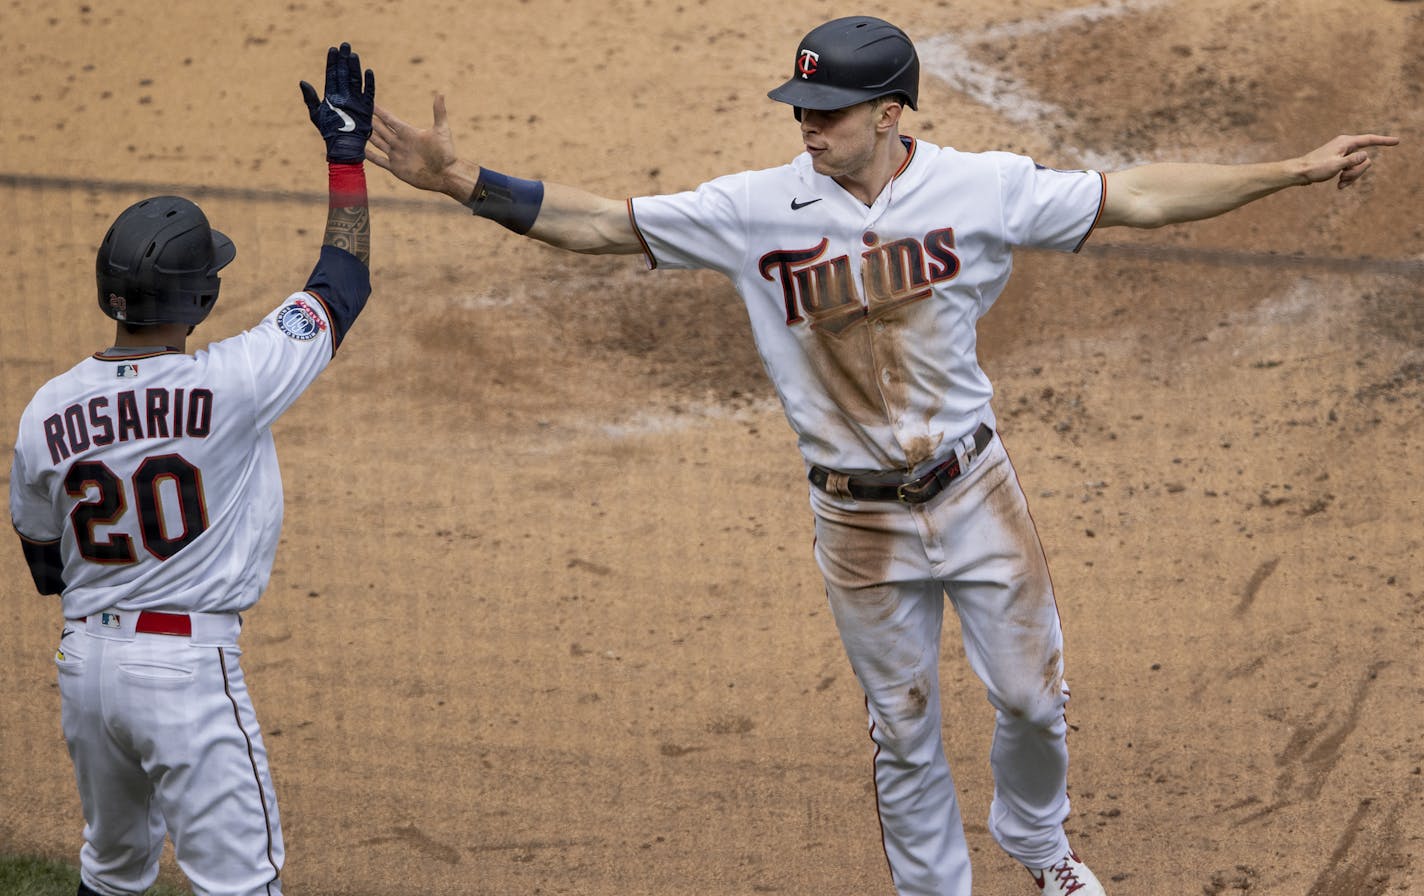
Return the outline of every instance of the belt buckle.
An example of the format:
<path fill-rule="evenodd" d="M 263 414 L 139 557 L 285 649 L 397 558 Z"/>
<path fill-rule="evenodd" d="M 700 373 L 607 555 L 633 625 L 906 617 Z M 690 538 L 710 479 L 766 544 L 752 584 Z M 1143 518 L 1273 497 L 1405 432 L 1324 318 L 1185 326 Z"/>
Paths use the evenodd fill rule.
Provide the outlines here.
<path fill-rule="evenodd" d="M 964 467 L 957 455 L 952 455 L 950 459 L 913 481 L 900 483 L 896 489 L 897 500 L 904 504 L 924 503 L 940 491 L 946 485 L 960 475 Z M 941 486 L 930 494 L 930 489 L 936 485 Z"/>
<path fill-rule="evenodd" d="M 896 497 L 901 504 L 911 505 L 925 502 L 925 491 L 936 481 L 932 473 L 919 479 L 907 482 L 903 482 L 896 487 Z"/>

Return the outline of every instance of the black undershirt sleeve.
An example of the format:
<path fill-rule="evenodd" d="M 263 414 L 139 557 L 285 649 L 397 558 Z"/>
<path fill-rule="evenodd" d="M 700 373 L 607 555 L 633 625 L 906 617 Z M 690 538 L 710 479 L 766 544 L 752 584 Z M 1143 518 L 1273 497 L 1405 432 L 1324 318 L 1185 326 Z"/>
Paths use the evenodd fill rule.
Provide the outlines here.
<path fill-rule="evenodd" d="M 63 573 L 63 561 L 59 542 L 35 542 L 20 536 L 22 550 L 37 590 L 41 594 L 61 594 L 64 588 Z"/>

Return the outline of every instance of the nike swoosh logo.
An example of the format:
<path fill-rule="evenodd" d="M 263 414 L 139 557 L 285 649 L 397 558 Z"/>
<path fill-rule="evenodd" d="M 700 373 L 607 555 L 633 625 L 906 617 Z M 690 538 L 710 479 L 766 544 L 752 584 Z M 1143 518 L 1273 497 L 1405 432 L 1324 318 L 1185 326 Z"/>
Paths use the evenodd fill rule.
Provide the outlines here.
<path fill-rule="evenodd" d="M 794 197 L 790 204 L 793 211 L 803 208 L 817 202 L 821 201 L 821 198 L 812 199 L 805 202 L 798 202 Z"/>
<path fill-rule="evenodd" d="M 355 130 L 356 125 L 353 119 L 346 113 L 342 110 L 336 107 L 328 99 L 325 104 L 340 118 L 343 123 L 339 130 L 343 132 L 351 132 Z"/>

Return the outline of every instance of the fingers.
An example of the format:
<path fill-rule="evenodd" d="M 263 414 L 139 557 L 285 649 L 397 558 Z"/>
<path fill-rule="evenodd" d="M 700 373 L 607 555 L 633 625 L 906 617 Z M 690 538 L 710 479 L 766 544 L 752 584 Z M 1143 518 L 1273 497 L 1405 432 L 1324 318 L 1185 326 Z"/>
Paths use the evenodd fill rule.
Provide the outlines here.
<path fill-rule="evenodd" d="M 1396 145 L 1400 142 L 1398 137 L 1371 134 L 1342 137 L 1338 139 L 1343 143 L 1340 152 L 1346 164 L 1352 166 L 1367 161 L 1370 157 L 1366 150 L 1371 148 Z"/>
<path fill-rule="evenodd" d="M 396 130 L 409 128 L 410 125 L 383 106 L 378 103 L 374 104 L 374 115 L 378 118 L 392 131 Z"/>
<path fill-rule="evenodd" d="M 1398 137 L 1384 135 L 1369 134 L 1350 137 L 1352 150 L 1375 146 L 1391 146 L 1398 145 L 1400 141 Z"/>
<path fill-rule="evenodd" d="M 346 58 L 347 66 L 347 84 L 351 87 L 362 84 L 362 72 L 359 60 L 359 55 L 352 52 L 348 43 L 343 43 L 341 49 Z"/>
<path fill-rule="evenodd" d="M 379 124 L 388 130 L 392 130 L 403 123 L 395 115 L 378 103 L 373 104 L 373 121 Z"/>
<path fill-rule="evenodd" d="M 383 128 L 387 134 L 393 136 L 398 132 L 413 130 L 412 126 L 378 103 L 373 105 L 373 120 Z M 434 123 L 437 128 L 445 123 L 446 114 L 443 96 L 437 94 L 434 105 Z"/>
<path fill-rule="evenodd" d="M 1342 138 L 1345 142 L 1343 162 L 1344 166 L 1337 181 L 1337 189 L 1344 189 L 1352 185 L 1363 177 L 1373 164 L 1372 156 L 1364 150 L 1369 148 L 1395 146 L 1400 142 L 1398 137 L 1388 135 L 1366 134 Z"/>
<path fill-rule="evenodd" d="M 329 47 L 327 56 L 325 76 L 325 96 L 330 96 L 340 91 L 340 76 L 342 70 L 340 64 L 340 50 L 336 47 Z"/>
<path fill-rule="evenodd" d="M 1312 181 L 1323 181 L 1335 177 L 1337 188 L 1343 189 L 1352 185 L 1363 177 L 1373 164 L 1371 154 L 1368 150 L 1398 145 L 1400 141 L 1399 137 L 1376 134 L 1361 134 L 1357 135 L 1340 135 L 1313 154 L 1316 173 L 1307 177 Z"/>
<path fill-rule="evenodd" d="M 388 171 L 392 171 L 391 163 L 388 158 L 384 155 L 375 151 L 369 143 L 365 155 L 366 159 L 376 166 Z M 372 143 L 375 142 L 373 138 Z"/>
<path fill-rule="evenodd" d="M 304 101 L 311 115 L 315 115 L 320 102 L 314 87 L 306 81 L 301 81 L 299 85 Z"/>
<path fill-rule="evenodd" d="M 370 141 L 388 154 L 394 141 L 395 134 L 391 127 L 379 118 L 373 117 L 373 126 Z"/>
<path fill-rule="evenodd" d="M 395 137 L 398 131 L 409 127 L 406 123 L 377 103 L 373 111 L 373 137 L 378 136 L 388 146 Z"/>
<path fill-rule="evenodd" d="M 1363 159 L 1342 170 L 1337 182 L 1337 189 L 1347 188 L 1360 179 L 1372 165 L 1372 160 L 1361 152 Z"/>
<path fill-rule="evenodd" d="M 374 164 L 405 179 L 427 172 L 439 170 L 442 165 L 440 158 L 445 154 L 453 155 L 446 126 L 447 114 L 443 95 L 436 94 L 432 106 L 434 125 L 428 129 L 414 126 L 403 120 L 382 105 L 373 102 L 372 117 L 372 128 L 366 149 L 366 158 Z"/>
<path fill-rule="evenodd" d="M 408 134 L 413 130 L 408 124 L 378 104 L 373 109 L 372 130 L 367 147 L 367 158 L 377 165 L 389 171 L 394 171 L 389 157 L 397 151 L 397 147 L 403 145 L 402 134 Z M 371 146 L 381 151 L 380 155 L 372 153 Z"/>

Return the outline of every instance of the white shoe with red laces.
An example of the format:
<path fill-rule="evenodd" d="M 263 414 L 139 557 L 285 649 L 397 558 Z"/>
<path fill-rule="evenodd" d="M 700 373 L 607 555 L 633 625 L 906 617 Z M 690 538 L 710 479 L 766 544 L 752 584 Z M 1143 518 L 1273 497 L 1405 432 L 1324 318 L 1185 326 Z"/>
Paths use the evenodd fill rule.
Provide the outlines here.
<path fill-rule="evenodd" d="M 1043 896 L 1106 896 L 1105 889 L 1090 870 L 1071 849 L 1060 861 L 1046 868 L 1029 869 Z"/>

